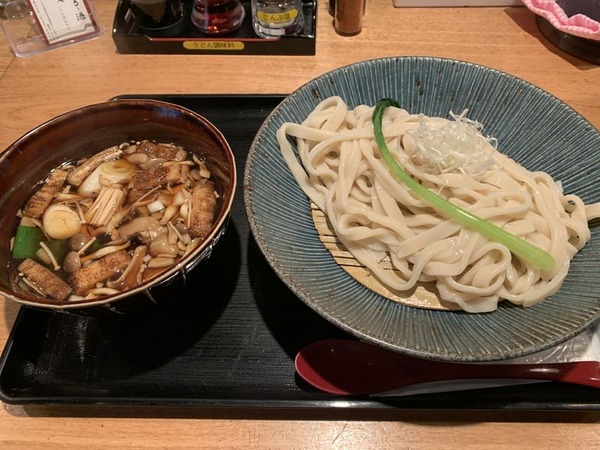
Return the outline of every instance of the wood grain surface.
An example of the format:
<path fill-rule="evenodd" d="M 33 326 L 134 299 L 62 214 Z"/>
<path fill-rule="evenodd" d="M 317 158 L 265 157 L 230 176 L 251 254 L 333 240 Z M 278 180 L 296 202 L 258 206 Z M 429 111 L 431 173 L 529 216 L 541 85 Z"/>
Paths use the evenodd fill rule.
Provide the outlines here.
<path fill-rule="evenodd" d="M 368 0 L 362 33 L 354 37 L 341 37 L 334 32 L 326 1 L 319 1 L 316 56 L 174 55 L 122 55 L 117 52 L 110 33 L 117 0 L 95 0 L 104 34 L 101 38 L 28 58 L 13 58 L 4 37 L 0 37 L 0 150 L 7 146 L 30 129 L 62 112 L 124 94 L 193 94 L 288 93 L 324 72 L 350 63 L 378 57 L 412 55 L 453 58 L 481 64 L 515 75 L 555 95 L 600 129 L 600 67 L 565 54 L 545 40 L 537 28 L 533 14 L 524 7 L 462 8 L 394 8 L 391 0 Z M 344 449 L 423 448 L 466 449 L 510 448 L 595 449 L 600 441 L 600 413 L 589 411 L 391 411 L 380 414 L 341 410 L 337 412 L 212 410 L 150 408 L 25 406 L 1 404 L 0 412 L 0 449 L 70 448 L 103 449 L 214 448 L 337 448 Z M 0 349 L 5 344 L 19 307 L 4 300 L 0 304 Z"/>

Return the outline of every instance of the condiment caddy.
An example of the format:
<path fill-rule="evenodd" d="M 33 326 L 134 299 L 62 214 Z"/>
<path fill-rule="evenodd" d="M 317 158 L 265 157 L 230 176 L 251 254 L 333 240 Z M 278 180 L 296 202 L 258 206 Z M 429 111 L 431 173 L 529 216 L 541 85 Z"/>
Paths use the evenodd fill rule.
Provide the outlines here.
<path fill-rule="evenodd" d="M 217 7 L 208 1 L 190 0 L 164 0 L 166 11 L 163 16 L 169 19 L 164 20 L 147 7 L 151 0 L 120 0 L 117 6 L 114 19 L 112 35 L 118 53 L 163 54 L 292 55 L 314 55 L 316 35 L 316 0 L 290 0 L 287 9 L 270 10 L 266 1 L 245 0 L 219 1 Z M 225 15 L 229 22 L 229 28 L 219 28 L 218 24 Z M 217 19 L 211 23 L 211 13 Z"/>

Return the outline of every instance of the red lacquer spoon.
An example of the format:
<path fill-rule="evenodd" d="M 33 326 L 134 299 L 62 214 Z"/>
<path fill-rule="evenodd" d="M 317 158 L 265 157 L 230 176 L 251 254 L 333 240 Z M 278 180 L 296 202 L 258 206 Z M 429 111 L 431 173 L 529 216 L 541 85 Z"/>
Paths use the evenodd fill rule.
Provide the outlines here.
<path fill-rule="evenodd" d="M 417 384 L 450 380 L 497 379 L 555 381 L 595 387 L 600 387 L 600 363 L 595 361 L 583 361 L 563 363 L 515 364 L 480 364 L 445 362 L 435 361 L 411 357 L 363 342 L 346 339 L 325 339 L 306 346 L 295 357 L 295 367 L 298 374 L 311 385 L 325 392 L 340 395 L 373 395 Z"/>

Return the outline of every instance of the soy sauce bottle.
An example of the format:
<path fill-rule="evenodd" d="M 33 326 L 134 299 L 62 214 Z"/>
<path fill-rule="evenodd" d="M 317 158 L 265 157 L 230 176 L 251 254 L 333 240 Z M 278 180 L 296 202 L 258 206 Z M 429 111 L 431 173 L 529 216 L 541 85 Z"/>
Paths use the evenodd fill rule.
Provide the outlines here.
<path fill-rule="evenodd" d="M 213 35 L 220 35 L 230 33 L 238 29 L 241 25 L 245 16 L 245 10 L 240 0 L 195 0 L 192 12 L 191 19 L 194 25 L 202 32 Z"/>

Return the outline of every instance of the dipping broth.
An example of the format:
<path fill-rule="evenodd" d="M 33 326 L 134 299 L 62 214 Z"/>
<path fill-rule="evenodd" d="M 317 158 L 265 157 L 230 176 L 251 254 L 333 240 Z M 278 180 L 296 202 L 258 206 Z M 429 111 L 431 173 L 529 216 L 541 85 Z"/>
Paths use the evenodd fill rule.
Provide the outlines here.
<path fill-rule="evenodd" d="M 58 302 L 98 298 L 129 290 L 170 268 L 200 245 L 212 228 L 219 198 L 210 170 L 204 162 L 180 146 L 144 140 L 112 146 L 82 160 L 55 168 L 18 212 L 20 221 L 11 241 L 11 262 L 19 276 L 11 277 L 11 287 L 17 291 L 33 293 Z"/>

